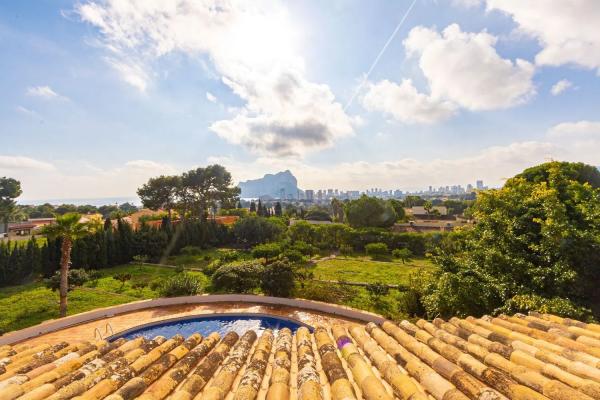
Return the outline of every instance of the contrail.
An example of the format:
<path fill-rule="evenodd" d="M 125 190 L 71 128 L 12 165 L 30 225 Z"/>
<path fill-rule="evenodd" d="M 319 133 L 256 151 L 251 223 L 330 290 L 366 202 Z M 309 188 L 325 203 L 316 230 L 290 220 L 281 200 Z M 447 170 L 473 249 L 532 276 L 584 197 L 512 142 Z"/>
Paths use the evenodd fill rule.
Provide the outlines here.
<path fill-rule="evenodd" d="M 413 1 L 385 44 L 373 62 L 368 71 L 364 77 L 362 81 L 352 96 L 346 104 L 344 108 L 344 112 L 349 107 L 364 85 L 367 81 L 371 73 L 376 66 L 389 45 L 392 41 L 401 27 L 413 8 L 417 1 L 418 0 L 413 0 Z"/>

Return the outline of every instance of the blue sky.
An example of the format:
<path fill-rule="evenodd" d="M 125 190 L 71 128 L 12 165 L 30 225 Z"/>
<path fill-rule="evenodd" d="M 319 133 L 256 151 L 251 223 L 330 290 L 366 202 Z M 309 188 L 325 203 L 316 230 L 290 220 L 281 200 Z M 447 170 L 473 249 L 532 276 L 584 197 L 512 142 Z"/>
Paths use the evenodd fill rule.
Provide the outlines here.
<path fill-rule="evenodd" d="M 0 174 L 22 180 L 25 199 L 129 196 L 150 176 L 175 173 L 217 161 L 228 167 L 238 181 L 290 168 L 303 188 L 365 189 L 372 187 L 411 189 L 484 180 L 494 186 L 528 166 L 550 159 L 578 160 L 600 166 L 600 121 L 598 114 L 600 87 L 600 39 L 594 30 L 600 23 L 600 4 L 594 0 L 566 0 L 561 2 L 502 0 L 418 0 L 367 80 L 365 74 L 413 1 L 257 1 L 181 0 L 166 2 L 111 0 L 59 1 L 0 2 L 0 139 Z"/>

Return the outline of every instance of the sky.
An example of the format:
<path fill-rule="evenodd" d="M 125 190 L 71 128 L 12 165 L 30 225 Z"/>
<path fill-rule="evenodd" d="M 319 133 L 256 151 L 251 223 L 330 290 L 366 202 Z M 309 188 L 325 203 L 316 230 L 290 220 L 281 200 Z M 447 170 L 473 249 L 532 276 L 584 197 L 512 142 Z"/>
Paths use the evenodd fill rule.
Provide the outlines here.
<path fill-rule="evenodd" d="M 217 162 L 229 168 L 236 182 L 290 169 L 303 189 L 332 188 L 362 190 L 373 188 L 412 190 L 433 186 L 474 183 L 477 178 L 494 187 L 527 167 L 553 159 L 600 164 L 600 2 L 596 0 L 397 0 L 265 1 L 210 0 L 24 0 L 0 4 L 0 174 L 21 180 L 24 200 L 134 196 L 137 188 L 153 175 L 174 174 Z"/>

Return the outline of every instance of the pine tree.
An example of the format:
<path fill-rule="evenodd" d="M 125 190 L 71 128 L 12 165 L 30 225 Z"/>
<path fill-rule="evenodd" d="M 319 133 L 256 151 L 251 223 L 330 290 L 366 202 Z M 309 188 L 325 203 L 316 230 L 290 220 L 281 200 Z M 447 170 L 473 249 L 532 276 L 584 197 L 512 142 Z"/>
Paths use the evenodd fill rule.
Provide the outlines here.
<path fill-rule="evenodd" d="M 275 216 L 280 217 L 282 216 L 282 207 L 280 202 L 277 202 L 275 206 L 274 213 L 275 211 Z"/>
<path fill-rule="evenodd" d="M 251 201 L 250 206 L 250 212 L 255 212 L 257 211 L 256 207 L 256 203 L 253 201 Z"/>

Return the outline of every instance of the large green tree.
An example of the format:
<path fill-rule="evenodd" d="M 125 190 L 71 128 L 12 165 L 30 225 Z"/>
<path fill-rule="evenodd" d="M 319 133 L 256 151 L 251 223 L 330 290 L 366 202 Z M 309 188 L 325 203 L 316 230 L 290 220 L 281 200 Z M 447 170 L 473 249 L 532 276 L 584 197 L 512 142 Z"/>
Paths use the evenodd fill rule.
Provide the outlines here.
<path fill-rule="evenodd" d="M 90 234 L 96 227 L 89 223 L 80 223 L 81 215 L 76 213 L 68 213 L 61 216 L 57 217 L 56 222 L 52 224 L 44 226 L 41 232 L 51 239 L 61 239 L 60 279 L 59 293 L 60 299 L 59 313 L 60 317 L 65 317 L 67 313 L 67 297 L 69 285 L 68 282 L 68 274 L 71 261 L 71 255 L 73 244 L 76 240 L 84 237 Z"/>
<path fill-rule="evenodd" d="M 177 198 L 177 194 L 181 183 L 181 177 L 177 176 L 167 176 L 161 175 L 161 176 L 149 179 L 148 182 L 138 189 L 137 193 L 141 200 L 144 207 L 154 210 L 162 209 L 166 209 L 171 217 L 171 211 L 175 206 Z"/>
<path fill-rule="evenodd" d="M 239 187 L 233 185 L 231 174 L 222 165 L 214 164 L 201 169 L 201 167 L 184 173 L 181 179 L 181 194 L 191 208 L 188 211 L 194 216 L 205 218 L 210 211 L 218 206 L 225 208 L 234 208 L 239 198 L 240 191 Z"/>
<path fill-rule="evenodd" d="M 0 179 L 0 222 L 3 226 L 3 232 L 7 232 L 9 219 L 15 210 L 16 203 L 15 199 L 19 197 L 22 193 L 20 182 L 12 178 L 2 177 Z"/>
<path fill-rule="evenodd" d="M 576 317 L 584 317 L 586 313 L 583 308 L 591 308 L 596 316 L 600 315 L 600 293 L 597 289 L 600 272 L 600 173 L 593 167 L 578 163 L 550 162 L 529 169 L 507 181 L 502 189 L 480 192 L 473 209 L 476 225 L 461 241 L 444 250 L 436 259 L 442 269 L 426 290 L 424 302 L 430 315 L 479 315 L 492 312 L 512 312 L 540 308 L 546 311 Z"/>
<path fill-rule="evenodd" d="M 397 215 L 394 209 L 390 203 L 381 199 L 364 195 L 359 199 L 351 201 L 346 204 L 346 217 L 349 224 L 353 227 L 390 227 L 397 221 Z"/>

